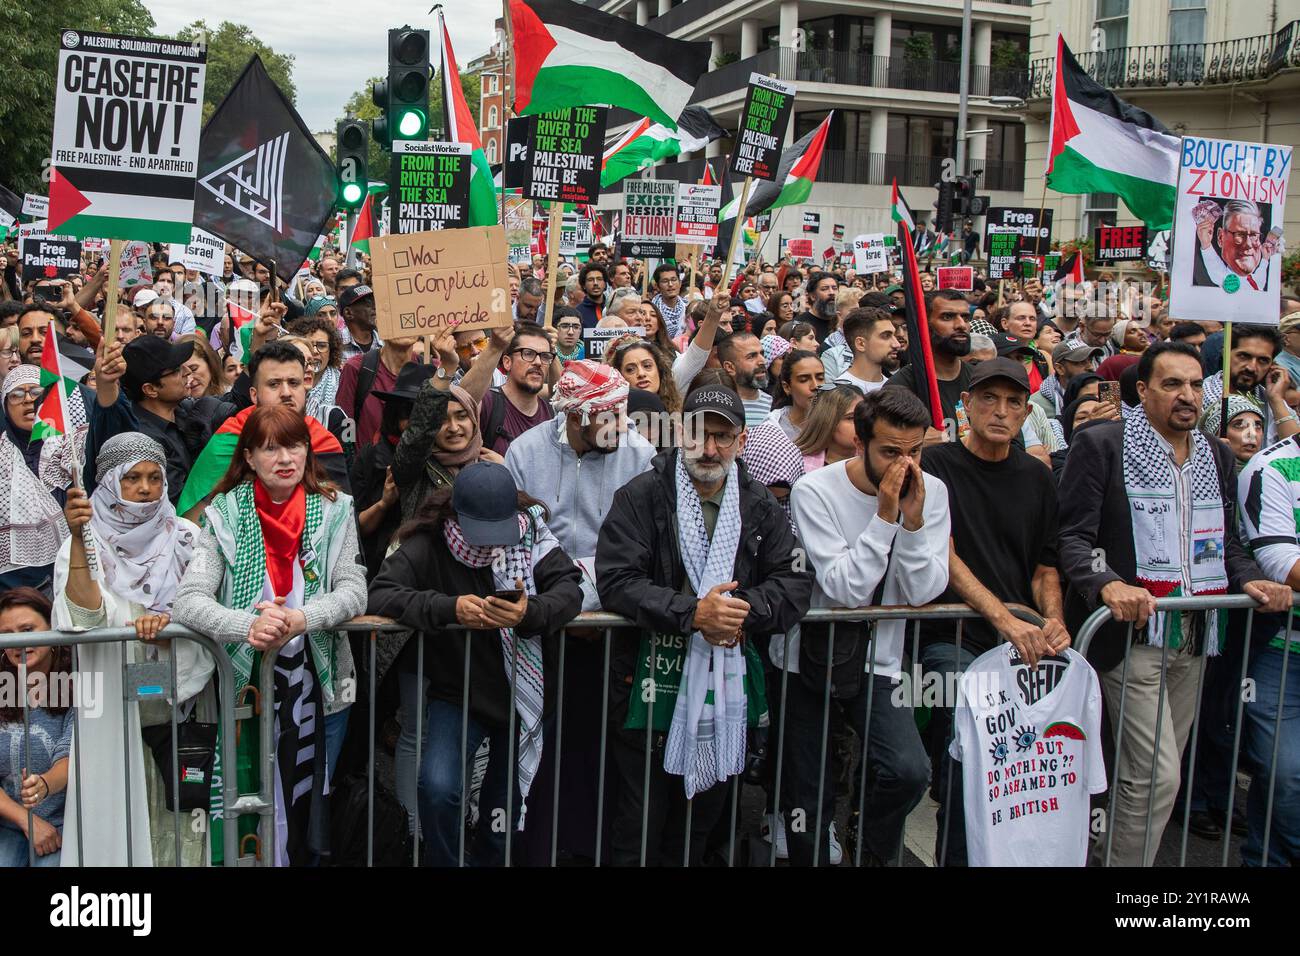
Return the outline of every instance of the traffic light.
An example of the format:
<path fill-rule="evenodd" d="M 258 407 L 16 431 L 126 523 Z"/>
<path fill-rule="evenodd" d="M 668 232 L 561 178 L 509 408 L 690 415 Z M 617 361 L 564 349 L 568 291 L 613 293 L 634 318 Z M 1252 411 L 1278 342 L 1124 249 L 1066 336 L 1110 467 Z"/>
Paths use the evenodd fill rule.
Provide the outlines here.
<path fill-rule="evenodd" d="M 348 118 L 339 122 L 337 128 L 336 164 L 338 205 L 344 209 L 355 209 L 361 207 L 367 193 L 368 181 L 368 140 L 365 122 Z"/>
<path fill-rule="evenodd" d="M 955 215 L 963 217 L 971 215 L 971 203 L 975 193 L 975 176 L 958 176 L 954 185 L 953 200 L 953 211 Z"/>
<path fill-rule="evenodd" d="M 422 140 L 427 138 L 429 123 L 430 32 L 406 26 L 388 30 L 388 79 L 373 84 L 372 100 L 382 113 L 373 123 L 373 133 L 376 140 L 387 147 L 395 140 Z"/>
<path fill-rule="evenodd" d="M 954 201 L 955 183 L 945 180 L 938 183 L 938 197 L 935 207 L 936 212 L 935 221 L 935 227 L 938 232 L 946 233 L 951 231 L 954 211 Z"/>

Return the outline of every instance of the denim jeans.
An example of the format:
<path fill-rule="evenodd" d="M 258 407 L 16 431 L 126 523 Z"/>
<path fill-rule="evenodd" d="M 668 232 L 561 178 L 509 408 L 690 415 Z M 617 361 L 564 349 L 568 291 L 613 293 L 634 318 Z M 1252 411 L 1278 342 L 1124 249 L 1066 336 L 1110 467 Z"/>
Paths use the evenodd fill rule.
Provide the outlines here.
<path fill-rule="evenodd" d="M 416 730 L 416 720 L 421 703 L 425 699 L 429 680 L 425 676 L 423 690 L 417 690 L 417 676 L 414 671 L 399 671 L 397 677 L 399 689 L 399 701 L 398 718 L 400 733 L 395 747 L 394 766 L 396 796 L 409 813 L 411 833 L 415 833 L 418 768 Z M 426 724 L 421 727 L 421 748 L 427 741 L 428 728 Z"/>
<path fill-rule="evenodd" d="M 918 733 L 911 704 L 900 707 L 891 699 L 896 685 L 889 676 L 874 676 L 867 748 L 867 783 L 860 828 L 863 849 L 882 861 L 892 862 L 898 854 L 907 816 L 920 802 L 930 777 L 930 763 Z M 821 813 L 819 865 L 829 865 L 829 823 L 834 819 L 835 795 L 829 743 L 825 771 L 820 771 L 825 694 L 810 690 L 801 675 L 789 674 L 785 718 L 785 748 L 780 808 L 785 817 L 791 865 L 811 866 L 813 858 L 813 832 L 817 830 L 818 789 L 821 780 Z M 864 678 L 861 691 L 855 698 L 830 701 L 831 706 L 841 708 L 860 739 L 867 737 L 867 700 L 871 682 Z"/>
<path fill-rule="evenodd" d="M 1277 762 L 1272 761 L 1281 682 L 1284 673 L 1283 660 L 1284 650 L 1265 648 L 1255 654 L 1249 673 L 1255 684 L 1255 701 L 1245 704 L 1245 753 L 1254 771 L 1247 801 L 1248 835 L 1242 850 L 1243 864 L 1250 866 L 1288 866 L 1300 861 L 1300 697 L 1300 666 L 1296 649 L 1292 649 L 1286 667 L 1286 695 L 1283 702 Z M 1275 775 L 1267 857 L 1264 861 L 1264 830 L 1270 771 Z"/>
<path fill-rule="evenodd" d="M 462 708 L 460 704 L 434 699 L 429 701 L 423 736 L 423 751 L 418 774 L 418 799 L 421 829 L 425 840 L 425 866 L 456 866 L 459 860 L 460 832 L 463 822 L 461 801 L 468 763 L 485 738 L 489 740 L 491 754 L 479 798 L 479 821 L 474 842 L 466 833 L 466 860 L 473 865 L 498 866 L 505 862 L 506 826 L 517 826 L 521 802 L 516 774 L 507 766 L 509 753 L 508 726 L 490 727 L 469 716 L 466 731 L 466 750 L 462 752 Z M 505 817 L 507 785 L 513 789 L 511 820 L 507 824 Z"/>
<path fill-rule="evenodd" d="M 324 717 L 324 725 L 327 767 L 327 779 L 332 782 L 341 753 L 346 735 L 350 710 L 350 706 L 342 710 Z"/>
<path fill-rule="evenodd" d="M 950 757 L 948 747 L 953 735 L 953 710 L 951 706 L 933 708 L 930 729 L 932 737 L 931 757 L 935 772 L 932 789 L 938 803 L 935 860 L 937 865 L 962 867 L 967 865 L 962 774 L 961 764 Z M 940 680 L 945 704 L 956 704 L 947 698 L 947 689 L 956 683 L 948 675 L 963 673 L 978 656 L 965 646 L 959 649 L 955 642 L 929 643 L 921 648 L 918 655 L 922 676 L 921 688 L 925 688 L 927 679 Z"/>
<path fill-rule="evenodd" d="M 7 826 L 0 826 L 0 869 L 29 867 L 29 842 L 20 830 Z M 35 855 L 35 867 L 58 867 L 60 863 L 61 850 L 43 856 Z"/>

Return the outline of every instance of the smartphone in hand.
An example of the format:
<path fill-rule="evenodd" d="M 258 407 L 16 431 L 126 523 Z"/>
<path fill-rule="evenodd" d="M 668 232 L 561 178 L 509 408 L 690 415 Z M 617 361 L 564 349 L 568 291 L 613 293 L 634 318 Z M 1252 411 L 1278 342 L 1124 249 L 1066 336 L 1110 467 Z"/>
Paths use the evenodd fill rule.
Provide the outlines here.
<path fill-rule="evenodd" d="M 508 590 L 499 590 L 495 591 L 493 596 L 501 600 L 511 603 L 519 603 L 525 592 L 521 589 L 510 589 Z"/>

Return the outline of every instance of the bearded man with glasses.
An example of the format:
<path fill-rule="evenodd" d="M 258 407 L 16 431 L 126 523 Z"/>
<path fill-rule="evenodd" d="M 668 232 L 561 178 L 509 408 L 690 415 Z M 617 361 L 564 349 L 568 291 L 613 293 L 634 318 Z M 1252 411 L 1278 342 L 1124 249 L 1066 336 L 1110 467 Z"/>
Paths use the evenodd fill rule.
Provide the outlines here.
<path fill-rule="evenodd" d="M 484 395 L 479 410 L 484 446 L 503 456 L 511 442 L 529 428 L 551 419 L 554 413 L 550 405 L 540 398 L 555 356 L 550 339 L 541 327 L 530 323 L 520 323 L 501 361 L 506 380 L 501 386 L 492 388 Z"/>

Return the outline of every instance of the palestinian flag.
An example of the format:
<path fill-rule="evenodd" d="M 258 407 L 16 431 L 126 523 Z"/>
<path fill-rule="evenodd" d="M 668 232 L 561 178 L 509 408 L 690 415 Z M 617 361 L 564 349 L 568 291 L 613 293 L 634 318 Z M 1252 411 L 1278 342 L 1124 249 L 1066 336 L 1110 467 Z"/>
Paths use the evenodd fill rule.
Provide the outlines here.
<path fill-rule="evenodd" d="M 368 255 L 370 254 L 370 240 L 374 237 L 373 194 L 368 194 L 358 214 L 356 227 L 350 240 L 352 247 Z"/>
<path fill-rule="evenodd" d="M 77 370 L 67 369 L 60 350 L 55 322 L 51 320 L 44 342 L 40 368 L 40 385 L 48 389 L 37 412 L 37 420 L 32 428 L 31 441 L 40 440 L 70 433 L 70 419 L 67 406 L 67 397 L 75 392 L 80 376 L 69 378 L 68 371 L 76 376 Z M 82 376 L 88 370 L 79 369 Z M 63 387 L 50 387 L 60 383 Z"/>
<path fill-rule="evenodd" d="M 471 151 L 471 175 L 469 191 L 469 214 L 468 223 L 472 226 L 498 225 L 498 206 L 491 172 L 475 122 L 464 97 L 457 64 L 441 8 L 439 8 L 439 23 L 441 42 L 441 70 L 445 141 L 469 144 Z"/>
<path fill-rule="evenodd" d="M 183 515 L 196 505 L 204 502 L 228 469 L 237 443 L 245 423 L 257 406 L 253 405 L 226 420 L 203 449 L 190 472 L 177 505 L 177 512 Z M 314 418 L 306 416 L 313 451 L 334 481 L 340 462 L 346 475 L 346 461 L 343 455 L 343 449 L 337 439 Z"/>
<path fill-rule="evenodd" d="M 716 123 L 708 111 L 698 106 L 690 106 L 682 111 L 675 131 L 664 125 L 652 123 L 649 118 L 643 118 L 604 151 L 602 162 L 601 187 L 605 188 L 633 173 L 646 168 L 661 160 L 670 159 L 684 153 L 697 151 L 725 135 L 726 131 Z"/>
<path fill-rule="evenodd" d="M 915 227 L 915 222 L 910 210 L 900 194 L 896 179 L 893 179 L 891 202 L 891 220 L 906 227 L 908 244 L 910 245 L 912 233 Z"/>
<path fill-rule="evenodd" d="M 1152 115 L 1127 103 L 1093 80 L 1078 64 L 1062 37 L 1058 35 L 1046 171 L 1046 185 L 1063 194 L 1112 193 L 1119 195 L 1131 212 L 1155 231 L 1172 227 L 1179 162 L 1180 139 L 1172 134 Z"/>
<path fill-rule="evenodd" d="M 1077 284 L 1085 281 L 1082 256 L 1077 250 L 1066 259 L 1061 262 L 1054 275 L 1053 282 L 1059 282 L 1067 280 Z"/>
<path fill-rule="evenodd" d="M 18 223 L 21 212 L 22 202 L 21 198 L 4 186 L 0 184 L 0 231 L 6 233 Z"/>
<path fill-rule="evenodd" d="M 893 182 L 893 218 L 896 223 L 897 240 L 903 260 L 903 277 L 902 284 L 905 300 L 905 314 L 908 331 L 908 348 L 909 366 L 913 369 L 916 393 L 931 411 L 933 428 L 944 431 L 944 413 L 939 395 L 930 339 L 925 303 L 916 254 L 911 241 L 910 230 L 913 219 L 910 209 L 901 195 L 895 178 Z"/>
<path fill-rule="evenodd" d="M 831 121 L 835 111 L 831 111 L 820 125 L 783 151 L 775 181 L 759 181 L 752 186 L 745 216 L 755 216 L 770 209 L 807 202 L 818 173 Z M 738 194 L 719 211 L 719 223 L 736 217 L 739 198 Z"/>
<path fill-rule="evenodd" d="M 317 239 L 315 244 L 308 254 L 306 261 L 314 263 L 319 262 L 323 252 L 326 236 L 322 233 Z"/>
<path fill-rule="evenodd" d="M 711 163 L 707 159 L 705 162 L 703 176 L 700 181 L 700 185 L 713 185 L 718 183 L 713 171 Z"/>
<path fill-rule="evenodd" d="M 572 106 L 605 105 L 624 108 L 671 129 L 678 129 L 678 118 L 688 102 L 701 75 L 708 71 L 710 43 L 674 40 L 658 32 L 572 0 L 509 0 L 515 55 L 515 113 L 520 116 L 551 112 Z"/>

